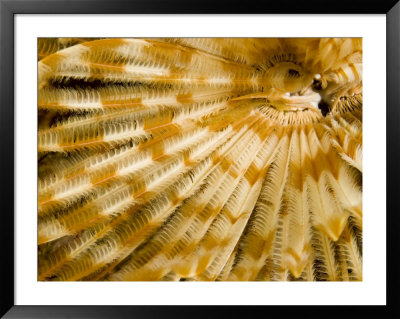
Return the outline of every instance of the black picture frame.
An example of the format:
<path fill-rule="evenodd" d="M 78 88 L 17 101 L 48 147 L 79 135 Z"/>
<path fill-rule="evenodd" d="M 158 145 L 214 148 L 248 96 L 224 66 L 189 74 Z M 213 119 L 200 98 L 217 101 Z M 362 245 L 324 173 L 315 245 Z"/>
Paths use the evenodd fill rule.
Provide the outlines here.
<path fill-rule="evenodd" d="M 0 58 L 0 147 L 2 151 L 0 176 L 3 186 L 1 193 L 1 259 L 1 302 L 0 314 L 6 318 L 121 318 L 200 317 L 236 315 L 247 317 L 260 311 L 269 316 L 279 316 L 283 314 L 309 317 L 317 314 L 330 317 L 358 317 L 370 315 L 375 318 L 400 318 L 397 265 L 399 234 L 397 230 L 399 219 L 396 209 L 400 157 L 398 137 L 400 136 L 400 62 L 400 3 L 395 0 L 358 0 L 348 1 L 344 0 L 328 1 L 313 0 L 303 1 L 265 1 L 259 4 L 252 0 L 240 3 L 220 2 L 205 0 L 197 2 L 174 0 L 170 1 L 156 0 L 80 0 L 54 0 L 50 1 L 38 0 L 0 0 L 0 37 L 1 41 Z M 14 177 L 15 173 L 14 138 L 14 18 L 16 14 L 147 14 L 222 14 L 242 13 L 251 14 L 305 14 L 385 14 L 387 23 L 386 35 L 387 75 L 386 159 L 387 193 L 386 211 L 387 225 L 387 277 L 381 279 L 387 282 L 387 306 L 268 306 L 243 306 L 237 307 L 229 306 L 27 306 L 15 305 L 14 298 Z"/>

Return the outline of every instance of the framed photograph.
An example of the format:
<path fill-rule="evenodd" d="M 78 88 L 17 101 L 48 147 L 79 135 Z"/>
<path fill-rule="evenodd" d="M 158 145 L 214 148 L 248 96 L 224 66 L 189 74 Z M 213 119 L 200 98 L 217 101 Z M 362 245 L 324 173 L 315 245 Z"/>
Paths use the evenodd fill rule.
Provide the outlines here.
<path fill-rule="evenodd" d="M 278 315 L 283 313 L 308 316 L 312 310 L 350 318 L 364 313 L 389 318 L 399 316 L 395 290 L 398 280 L 395 271 L 398 217 L 395 213 L 395 180 L 398 176 L 399 90 L 400 5 L 395 1 L 352 1 L 289 3 L 226 5 L 207 1 L 195 4 L 178 1 L 1 1 L 1 52 L 0 119 L 4 189 L 2 193 L 3 208 L 2 299 L 1 315 L 7 318 L 106 318 L 223 315 L 227 313 L 246 315 L 259 310 Z"/>

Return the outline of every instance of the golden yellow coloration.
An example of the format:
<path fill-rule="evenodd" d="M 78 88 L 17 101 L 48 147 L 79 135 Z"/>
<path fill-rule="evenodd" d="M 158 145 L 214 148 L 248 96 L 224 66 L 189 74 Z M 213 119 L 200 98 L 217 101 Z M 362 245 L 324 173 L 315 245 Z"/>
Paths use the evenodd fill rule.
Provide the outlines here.
<path fill-rule="evenodd" d="M 249 38 L 74 39 L 39 39 L 38 86 L 39 127 L 38 138 L 39 169 L 38 194 L 38 279 L 67 281 L 118 280 L 198 280 L 339 281 L 362 280 L 362 39 L 336 38 L 279 39 Z"/>

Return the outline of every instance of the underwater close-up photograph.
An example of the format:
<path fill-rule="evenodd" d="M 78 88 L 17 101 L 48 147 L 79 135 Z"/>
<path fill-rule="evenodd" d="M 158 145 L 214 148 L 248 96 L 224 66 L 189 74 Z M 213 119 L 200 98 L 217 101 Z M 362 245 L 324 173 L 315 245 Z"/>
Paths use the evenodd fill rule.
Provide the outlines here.
<path fill-rule="evenodd" d="M 38 38 L 38 147 L 38 224 L 38 281 L 362 281 L 362 225 L 362 104 L 362 38 Z"/>

